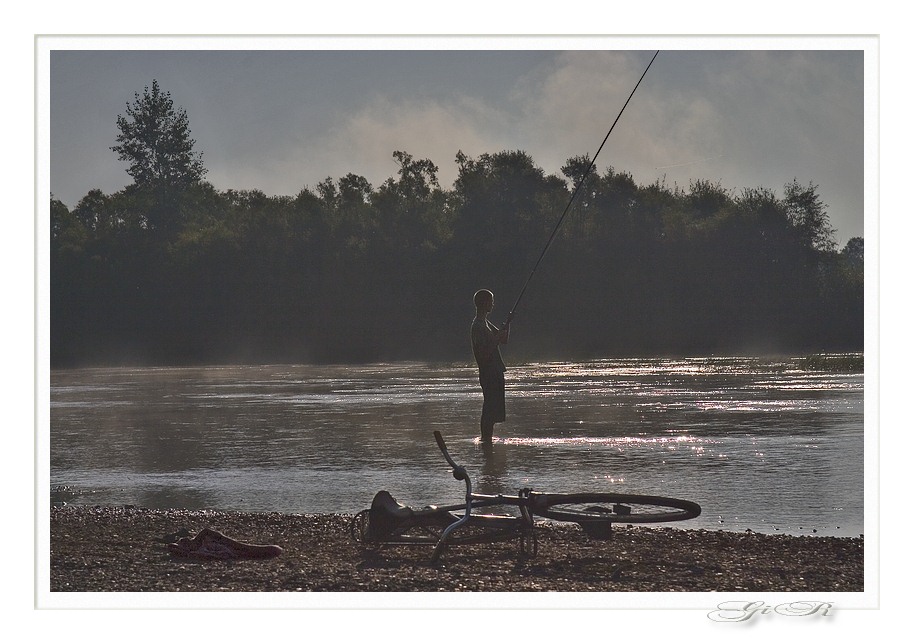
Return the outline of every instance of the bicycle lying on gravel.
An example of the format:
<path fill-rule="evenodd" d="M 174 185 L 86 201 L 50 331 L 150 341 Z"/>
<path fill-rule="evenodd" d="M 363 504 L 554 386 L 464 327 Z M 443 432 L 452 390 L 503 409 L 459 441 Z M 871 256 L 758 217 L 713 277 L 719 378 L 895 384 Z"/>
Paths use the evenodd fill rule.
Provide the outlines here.
<path fill-rule="evenodd" d="M 455 479 L 464 481 L 466 486 L 466 503 L 416 509 L 400 504 L 384 489 L 375 495 L 370 508 L 359 512 L 351 519 L 350 534 L 357 542 L 378 547 L 387 544 L 435 544 L 431 563 L 436 563 L 448 545 L 483 543 L 517 539 L 521 555 L 535 557 L 538 549 L 535 527 L 535 517 L 579 524 L 587 535 L 596 539 L 607 539 L 611 536 L 613 523 L 654 523 L 687 520 L 701 515 L 701 506 L 691 501 L 655 496 L 609 493 L 540 493 L 527 488 L 519 490 L 518 496 L 474 494 L 468 471 L 453 460 L 439 430 L 433 434 L 441 451 L 451 468 Z M 480 508 L 513 507 L 520 514 L 479 513 Z"/>

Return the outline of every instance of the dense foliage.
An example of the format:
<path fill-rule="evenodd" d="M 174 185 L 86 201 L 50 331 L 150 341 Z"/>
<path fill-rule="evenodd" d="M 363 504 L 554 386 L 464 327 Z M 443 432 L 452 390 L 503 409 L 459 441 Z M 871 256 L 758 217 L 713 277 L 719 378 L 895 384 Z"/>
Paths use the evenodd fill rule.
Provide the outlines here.
<path fill-rule="evenodd" d="M 561 176 L 546 175 L 523 151 L 504 151 L 473 158 L 457 153 L 458 178 L 450 189 L 440 187 L 434 163 L 397 150 L 398 174 L 377 187 L 353 173 L 303 190 L 296 197 L 267 195 L 259 191 L 220 191 L 202 180 L 203 165 L 183 146 L 183 171 L 160 170 L 161 179 L 139 180 L 114 195 L 92 190 L 71 210 L 51 196 L 51 361 L 56 365 L 95 363 L 336 362 L 390 360 L 469 360 L 468 333 L 474 290 L 484 286 L 496 292 L 495 321 L 509 311 L 578 181 L 584 181 L 574 205 L 529 286 L 516 314 L 508 360 L 631 355 L 860 350 L 863 342 L 863 238 L 853 238 L 839 252 L 817 187 L 792 181 L 779 197 L 769 188 L 748 188 L 736 194 L 710 181 L 696 181 L 686 189 L 658 183 L 638 186 L 629 174 L 613 169 L 587 173 L 588 157 L 569 159 Z M 187 141 L 186 118 L 176 123 Z"/>

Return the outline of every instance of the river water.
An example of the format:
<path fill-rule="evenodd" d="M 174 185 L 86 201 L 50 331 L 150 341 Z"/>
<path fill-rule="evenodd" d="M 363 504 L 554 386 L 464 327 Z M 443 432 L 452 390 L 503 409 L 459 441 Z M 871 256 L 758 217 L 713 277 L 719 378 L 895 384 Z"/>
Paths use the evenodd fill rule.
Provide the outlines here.
<path fill-rule="evenodd" d="M 539 363 L 511 367 L 507 374 L 507 423 L 497 425 L 493 450 L 481 448 L 477 438 L 481 395 L 473 368 L 462 365 L 402 363 L 355 366 L 243 366 L 183 368 L 107 368 L 51 371 L 50 397 L 50 482 L 53 501 L 75 504 L 286 512 L 354 512 L 368 506 L 376 490 L 387 489 L 400 501 L 414 506 L 459 502 L 464 488 L 451 477 L 431 433 L 441 430 L 455 459 L 469 470 L 478 492 L 513 493 L 524 486 L 547 492 L 596 491 L 661 495 L 697 501 L 704 511 L 699 518 L 670 526 L 805 535 L 858 536 L 864 532 L 864 443 L 862 355 L 838 355 L 829 359 L 771 358 L 626 359 L 568 363 Z"/>

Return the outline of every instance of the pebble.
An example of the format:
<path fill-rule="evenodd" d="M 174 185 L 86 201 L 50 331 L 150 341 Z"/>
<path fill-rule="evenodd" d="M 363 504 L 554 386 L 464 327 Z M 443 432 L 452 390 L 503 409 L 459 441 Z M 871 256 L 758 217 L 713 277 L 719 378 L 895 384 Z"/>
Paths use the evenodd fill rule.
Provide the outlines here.
<path fill-rule="evenodd" d="M 431 591 L 734 591 L 738 586 L 750 591 L 863 591 L 863 538 L 792 536 L 657 526 L 616 529 L 610 540 L 589 540 L 577 526 L 551 523 L 540 529 L 537 558 L 519 558 L 516 542 L 449 547 L 439 568 L 429 567 L 430 546 L 386 546 L 379 549 L 366 548 L 349 539 L 349 515 L 291 515 L 276 513 L 228 513 L 212 511 L 162 511 L 131 507 L 93 507 L 68 506 L 51 508 L 50 575 L 52 591 Z M 245 542 L 282 545 L 284 552 L 276 559 L 227 562 L 187 562 L 171 558 L 162 539 L 183 529 L 195 533 L 206 526 Z"/>

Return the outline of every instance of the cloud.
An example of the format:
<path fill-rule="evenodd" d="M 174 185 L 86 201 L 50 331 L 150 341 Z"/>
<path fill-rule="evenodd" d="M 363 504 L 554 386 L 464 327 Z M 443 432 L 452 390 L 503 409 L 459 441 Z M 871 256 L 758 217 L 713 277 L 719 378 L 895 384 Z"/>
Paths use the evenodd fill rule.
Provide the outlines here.
<path fill-rule="evenodd" d="M 511 97 L 521 120 L 521 127 L 535 146 L 547 150 L 562 150 L 569 155 L 579 155 L 584 150 L 593 148 L 605 134 L 635 83 L 640 72 L 636 67 L 636 60 L 632 54 L 624 52 L 591 51 L 575 52 L 560 53 L 553 64 L 544 68 L 534 76 L 525 77 L 514 87 Z"/>
<path fill-rule="evenodd" d="M 471 156 L 517 149 L 525 150 L 549 173 L 557 173 L 568 158 L 586 153 L 592 155 L 641 72 L 642 61 L 634 54 L 622 52 L 568 52 L 559 54 L 552 64 L 520 78 L 497 96 L 457 96 L 447 101 L 419 96 L 391 96 L 380 93 L 356 110 L 339 114 L 333 127 L 318 141 L 298 152 L 296 162 L 312 168 L 315 149 L 325 160 L 322 176 L 336 177 L 349 172 L 363 175 L 375 185 L 396 173 L 396 165 L 391 156 L 394 150 L 406 151 L 418 158 L 429 158 L 438 165 L 441 184 L 448 188 L 458 174 L 454 159 L 458 149 Z"/>
<path fill-rule="evenodd" d="M 284 140 L 274 140 L 268 145 L 252 145 L 245 149 L 241 162 L 223 163 L 217 159 L 211 166 L 209 178 L 221 186 L 229 185 L 244 189 L 254 186 L 270 194 L 293 195 L 305 187 L 314 188 L 317 183 L 328 177 L 335 181 L 349 173 L 363 176 L 375 187 L 397 174 L 398 167 L 392 152 L 405 150 L 415 158 L 428 158 L 439 167 L 439 180 L 443 188 L 449 188 L 457 177 L 456 154 L 461 150 L 471 156 L 498 150 L 504 141 L 499 134 L 504 128 L 504 114 L 479 99 L 464 97 L 450 102 L 418 97 L 377 94 L 367 102 L 350 109 L 343 108 L 322 131 L 316 132 L 304 122 L 286 125 Z"/>
<path fill-rule="evenodd" d="M 353 113 L 343 116 L 319 144 L 337 173 L 351 172 L 365 176 L 375 185 L 397 174 L 397 165 L 392 157 L 393 151 L 404 151 L 416 158 L 429 158 L 439 167 L 439 180 L 443 187 L 449 187 L 457 177 L 457 170 L 454 160 L 459 149 L 472 156 L 492 150 L 493 145 L 499 145 L 499 135 L 504 115 L 478 99 L 464 97 L 448 103 L 440 100 L 407 97 L 397 98 L 379 95 Z"/>

